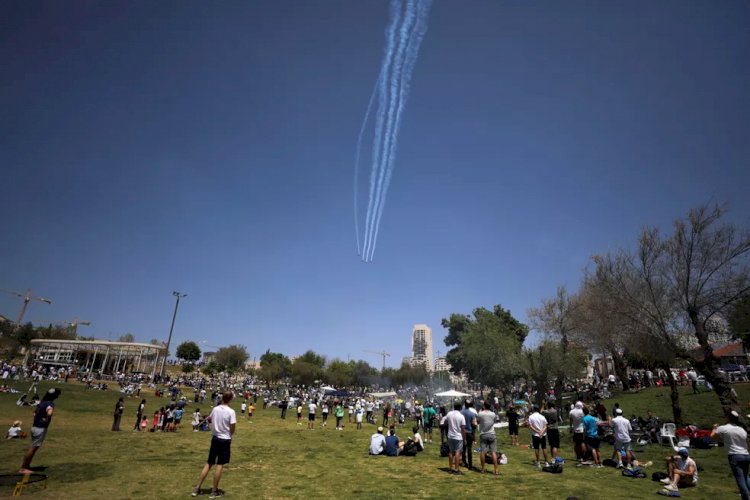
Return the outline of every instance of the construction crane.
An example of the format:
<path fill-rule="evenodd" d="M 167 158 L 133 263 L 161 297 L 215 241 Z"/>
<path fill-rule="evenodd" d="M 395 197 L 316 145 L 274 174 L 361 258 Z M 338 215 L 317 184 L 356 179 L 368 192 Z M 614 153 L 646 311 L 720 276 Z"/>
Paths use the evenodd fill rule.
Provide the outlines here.
<path fill-rule="evenodd" d="M 92 322 L 85 320 L 80 320 L 76 318 L 72 320 L 32 320 L 31 322 L 36 324 L 47 325 L 66 325 L 77 338 L 77 325 L 90 326 Z"/>
<path fill-rule="evenodd" d="M 20 326 L 22 321 L 28 305 L 31 300 L 35 300 L 49 304 L 52 304 L 52 300 L 46 298 L 33 296 L 30 288 L 24 293 L 9 290 L 1 289 L 0 290 L 11 295 L 15 295 L 23 299 L 23 304 L 20 311 L 18 318 L 15 324 L 14 330 Z"/>
<path fill-rule="evenodd" d="M 384 351 L 364 350 L 364 352 L 381 355 L 383 359 L 383 370 L 385 369 L 386 357 L 392 356 L 391 355 L 391 354 Z"/>

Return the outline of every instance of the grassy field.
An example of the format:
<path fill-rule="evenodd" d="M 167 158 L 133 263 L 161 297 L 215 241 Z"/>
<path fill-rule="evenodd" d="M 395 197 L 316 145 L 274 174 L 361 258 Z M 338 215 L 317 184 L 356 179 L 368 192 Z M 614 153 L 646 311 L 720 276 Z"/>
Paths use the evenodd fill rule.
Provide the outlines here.
<path fill-rule="evenodd" d="M 361 432 L 349 425 L 342 431 L 318 426 L 312 431 L 297 425 L 294 416 L 281 421 L 277 409 L 257 410 L 252 423 L 240 420 L 232 448 L 232 458 L 221 483 L 230 498 L 312 498 L 357 496 L 363 498 L 445 498 L 467 495 L 561 499 L 574 495 L 582 499 L 626 499 L 654 497 L 660 486 L 649 479 L 627 479 L 614 469 L 575 468 L 570 462 L 560 475 L 543 473 L 532 466 L 533 452 L 526 448 L 504 446 L 508 441 L 505 431 L 499 431 L 499 444 L 510 460 L 500 477 L 469 472 L 460 477 L 447 474 L 447 459 L 439 457 L 439 444 L 427 445 L 427 450 L 416 457 L 368 457 L 366 449 L 374 427 L 366 424 Z M 207 455 L 210 433 L 193 433 L 188 426 L 176 433 L 131 433 L 139 398 L 127 399 L 121 433 L 110 432 L 112 410 L 119 395 L 117 391 L 86 391 L 80 384 L 56 384 L 63 389 L 47 441 L 36 455 L 33 466 L 45 466 L 49 476 L 46 489 L 31 485 L 23 495 L 38 498 L 105 498 L 109 499 L 152 498 L 188 498 Z M 723 448 L 690 452 L 702 469 L 699 487 L 681 491 L 686 498 L 738 498 Z M 637 394 L 619 395 L 605 402 L 608 408 L 618 401 L 627 415 L 644 413 L 649 408 L 662 418 L 671 415 L 667 390 L 650 389 Z M 693 396 L 685 387 L 682 400 L 686 420 L 707 425 L 721 421 L 717 398 L 712 392 Z M 22 419 L 24 431 L 30 430 L 32 411 L 14 405 L 17 395 L 0 393 L 0 422 L 3 434 L 13 420 Z M 27 440 L 3 440 L 0 455 L 0 474 L 15 473 L 29 444 Z M 660 469 L 669 448 L 652 445 L 638 453 L 639 459 L 656 462 L 649 472 Z M 168 400 L 146 395 L 148 415 Z M 750 385 L 735 386 L 745 407 L 750 396 Z M 568 433 L 563 435 L 563 457 L 573 454 Z M 9 496 L 13 487 L 1 486 L 0 497 Z M 523 428 L 520 443 L 530 442 L 529 433 Z M 195 405 L 190 404 L 185 414 L 187 423 Z M 401 438 L 408 436 L 408 429 L 399 429 Z M 605 458 L 611 454 L 611 447 L 603 447 Z M 232 401 L 239 417 L 239 400 Z M 29 384 L 17 384 L 17 389 L 25 389 Z M 40 394 L 51 384 L 42 384 Z M 475 466 L 480 462 L 475 452 Z M 210 487 L 210 476 L 204 487 Z"/>

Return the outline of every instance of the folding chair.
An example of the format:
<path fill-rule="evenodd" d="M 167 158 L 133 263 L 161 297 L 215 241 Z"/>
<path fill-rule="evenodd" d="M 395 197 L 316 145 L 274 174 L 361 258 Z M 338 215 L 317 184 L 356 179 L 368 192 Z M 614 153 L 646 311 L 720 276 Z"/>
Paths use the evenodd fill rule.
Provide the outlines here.
<path fill-rule="evenodd" d="M 677 448 L 676 425 L 673 423 L 664 423 L 661 429 L 659 439 L 661 445 L 665 439 L 669 441 L 670 445 L 674 448 Z"/>

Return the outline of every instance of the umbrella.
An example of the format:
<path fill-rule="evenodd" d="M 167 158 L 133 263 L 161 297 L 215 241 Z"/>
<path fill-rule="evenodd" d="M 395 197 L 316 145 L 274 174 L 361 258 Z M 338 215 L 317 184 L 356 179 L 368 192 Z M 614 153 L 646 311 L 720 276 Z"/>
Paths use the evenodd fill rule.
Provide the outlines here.
<path fill-rule="evenodd" d="M 435 394 L 436 397 L 465 397 L 469 396 L 469 394 L 460 392 L 452 389 L 450 390 L 438 393 Z"/>

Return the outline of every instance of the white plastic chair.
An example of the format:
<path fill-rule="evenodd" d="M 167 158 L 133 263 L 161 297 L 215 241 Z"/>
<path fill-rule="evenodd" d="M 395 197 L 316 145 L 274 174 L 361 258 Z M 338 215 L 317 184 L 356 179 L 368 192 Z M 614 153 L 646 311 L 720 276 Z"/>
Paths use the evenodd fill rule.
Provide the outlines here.
<path fill-rule="evenodd" d="M 676 427 L 675 423 L 664 423 L 661 429 L 659 439 L 661 445 L 665 439 L 669 441 L 671 447 L 675 448 L 677 444 Z"/>

